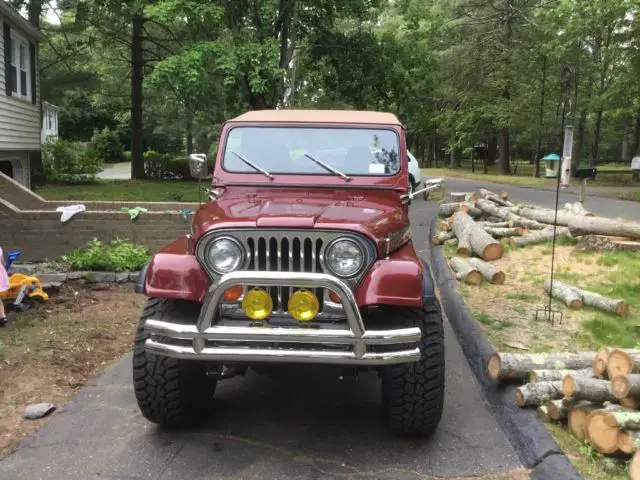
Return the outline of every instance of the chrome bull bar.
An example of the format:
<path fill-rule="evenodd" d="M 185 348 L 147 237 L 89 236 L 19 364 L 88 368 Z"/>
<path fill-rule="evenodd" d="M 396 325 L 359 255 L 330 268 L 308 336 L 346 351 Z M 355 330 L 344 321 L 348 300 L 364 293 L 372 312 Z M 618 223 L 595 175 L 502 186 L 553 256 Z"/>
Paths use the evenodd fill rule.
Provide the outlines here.
<path fill-rule="evenodd" d="M 146 340 L 145 347 L 149 353 L 176 358 L 220 362 L 308 363 L 342 365 L 380 365 L 412 362 L 420 360 L 420 350 L 415 344 L 421 340 L 422 333 L 418 327 L 383 330 L 366 330 L 355 298 L 349 286 L 337 277 L 322 273 L 259 271 L 238 271 L 223 276 L 210 287 L 195 325 L 180 324 L 149 318 L 145 324 L 145 329 L 153 337 Z M 347 328 L 331 328 L 313 329 L 294 327 L 229 326 L 213 324 L 218 307 L 225 290 L 237 284 L 261 287 L 283 286 L 330 289 L 340 297 L 346 318 Z M 411 348 L 399 350 L 369 352 L 368 346 L 389 346 L 399 344 L 414 344 Z M 177 345 L 161 341 L 162 337 L 174 340 L 191 341 L 192 345 Z M 224 342 L 235 346 L 208 346 L 206 342 Z M 349 350 L 328 349 L 328 345 L 339 346 L 352 346 Z M 288 348 L 296 344 L 305 344 L 305 348 Z M 287 348 L 278 345 L 286 344 Z"/>

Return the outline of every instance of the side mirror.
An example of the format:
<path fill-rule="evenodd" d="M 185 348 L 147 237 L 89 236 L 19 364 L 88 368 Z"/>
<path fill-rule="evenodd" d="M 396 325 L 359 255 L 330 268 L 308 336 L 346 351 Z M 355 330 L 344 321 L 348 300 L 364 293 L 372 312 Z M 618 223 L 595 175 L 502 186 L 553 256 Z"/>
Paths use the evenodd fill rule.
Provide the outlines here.
<path fill-rule="evenodd" d="M 201 179 L 206 176 L 207 158 L 206 154 L 198 153 L 190 154 L 188 162 L 189 164 L 190 173 L 193 178 Z"/>
<path fill-rule="evenodd" d="M 401 197 L 401 201 L 403 204 L 407 204 L 414 198 L 419 195 L 442 188 L 442 183 L 443 179 L 439 178 L 437 179 L 429 179 L 424 182 L 425 187 L 421 189 L 415 191 L 410 194 L 402 195 Z"/>

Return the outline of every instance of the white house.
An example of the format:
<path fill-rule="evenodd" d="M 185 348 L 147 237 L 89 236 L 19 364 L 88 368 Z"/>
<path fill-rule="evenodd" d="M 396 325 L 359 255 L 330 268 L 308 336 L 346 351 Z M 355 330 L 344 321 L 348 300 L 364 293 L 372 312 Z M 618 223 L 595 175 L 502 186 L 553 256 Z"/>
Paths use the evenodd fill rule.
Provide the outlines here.
<path fill-rule="evenodd" d="M 39 95 L 39 81 L 38 44 L 46 39 L 42 34 L 4 0 L 0 0 L 0 25 L 2 32 L 0 39 L 0 170 L 24 185 L 30 188 L 30 158 L 41 151 L 41 117 Z"/>

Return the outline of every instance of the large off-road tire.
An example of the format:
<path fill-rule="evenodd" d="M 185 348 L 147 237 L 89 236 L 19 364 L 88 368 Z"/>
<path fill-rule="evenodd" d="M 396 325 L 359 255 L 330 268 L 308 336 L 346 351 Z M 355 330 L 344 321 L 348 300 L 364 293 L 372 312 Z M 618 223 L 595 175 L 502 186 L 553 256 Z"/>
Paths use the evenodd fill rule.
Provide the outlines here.
<path fill-rule="evenodd" d="M 444 400 L 445 373 L 444 337 L 441 309 L 437 304 L 418 308 L 393 307 L 386 310 L 389 322 L 394 324 L 395 328 L 418 326 L 423 334 L 419 347 L 422 354 L 420 361 L 386 367 L 382 373 L 382 406 L 390 429 L 397 433 L 427 436 L 434 432 L 441 419 Z"/>
<path fill-rule="evenodd" d="M 205 362 L 182 360 L 154 355 L 146 352 L 144 344 L 148 337 L 143 327 L 146 319 L 152 318 L 181 323 L 195 323 L 200 305 L 193 302 L 184 302 L 153 298 L 147 302 L 140 319 L 134 343 L 133 360 L 133 370 L 134 390 L 138 405 L 144 417 L 151 422 L 170 427 L 188 426 L 201 421 L 211 414 L 213 407 L 213 401 L 217 380 L 214 376 L 207 376 L 207 366 Z"/>

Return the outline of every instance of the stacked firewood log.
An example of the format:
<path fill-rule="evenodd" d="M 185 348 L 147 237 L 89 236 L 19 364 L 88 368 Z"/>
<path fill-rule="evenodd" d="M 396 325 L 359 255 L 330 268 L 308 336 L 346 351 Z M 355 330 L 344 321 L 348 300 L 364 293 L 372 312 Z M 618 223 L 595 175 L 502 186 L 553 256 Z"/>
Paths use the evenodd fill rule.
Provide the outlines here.
<path fill-rule="evenodd" d="M 509 200 L 506 192 L 496 193 L 482 188 L 475 192 L 450 192 L 439 206 L 438 216 L 443 218 L 439 223 L 439 230 L 432 238 L 432 244 L 456 244 L 456 256 L 450 259 L 449 264 L 457 280 L 472 285 L 480 285 L 485 281 L 500 285 L 505 283 L 506 273 L 490 263 L 504 256 L 504 245 L 509 244 L 514 247 L 522 247 L 551 240 L 555 237 L 579 237 L 581 246 L 588 249 L 590 245 L 602 250 L 632 250 L 636 247 L 640 249 L 640 223 L 594 216 L 580 203 L 567 203 L 558 212 L 533 205 L 515 205 Z M 608 298 L 572 285 L 550 280 L 544 283 L 545 293 L 562 302 L 571 309 L 581 309 L 584 305 L 625 316 L 630 308 L 623 299 Z"/>
<path fill-rule="evenodd" d="M 515 393 L 516 404 L 522 408 L 536 408 L 538 417 L 547 422 L 555 422 L 566 425 L 577 439 L 587 442 L 604 455 L 632 457 L 629 469 L 632 480 L 640 480 L 640 350 L 605 347 L 596 352 L 532 354 L 493 353 L 487 361 L 487 373 L 490 378 L 499 382 L 518 383 Z"/>

